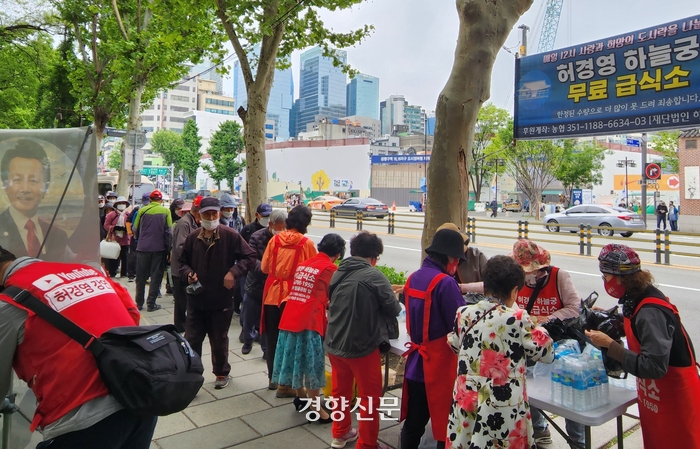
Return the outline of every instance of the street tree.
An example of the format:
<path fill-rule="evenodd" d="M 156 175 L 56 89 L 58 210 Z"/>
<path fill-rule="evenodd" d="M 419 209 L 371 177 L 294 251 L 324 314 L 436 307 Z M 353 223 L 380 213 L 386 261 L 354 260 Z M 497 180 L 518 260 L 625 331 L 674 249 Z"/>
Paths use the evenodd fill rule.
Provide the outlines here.
<path fill-rule="evenodd" d="M 122 155 L 121 149 L 122 143 L 121 141 L 116 143 L 115 148 L 109 153 L 107 163 L 107 167 L 114 170 L 118 170 L 121 167 Z"/>
<path fill-rule="evenodd" d="M 196 182 L 197 171 L 200 167 L 200 161 L 201 155 L 200 151 L 201 147 L 201 138 L 198 134 L 198 127 L 195 121 L 190 119 L 185 124 L 181 138 L 184 149 L 180 161 L 183 170 L 184 170 L 186 177 L 186 181 L 191 183 Z"/>
<path fill-rule="evenodd" d="M 519 18 L 530 8 L 534 0 L 509 0 L 495 1 L 455 0 L 459 21 L 459 27 L 453 66 L 446 84 L 438 97 L 436 109 L 436 122 L 434 144 L 428 171 L 428 203 L 421 244 L 424 249 L 429 245 L 437 227 L 446 222 L 453 222 L 462 229 L 466 228 L 469 194 L 469 153 L 473 144 L 475 126 L 479 110 L 489 98 L 491 74 L 495 60 L 507 37 Z"/>
<path fill-rule="evenodd" d="M 675 174 L 679 173 L 678 145 L 679 141 L 679 131 L 663 131 L 655 133 L 652 137 L 653 149 L 658 152 L 663 156 L 662 164 L 663 168 Z"/>
<path fill-rule="evenodd" d="M 577 187 L 580 188 L 589 188 L 602 183 L 605 156 L 608 152 L 602 147 L 593 142 L 583 142 L 579 143 L 574 140 L 566 140 L 562 142 L 562 154 L 560 159 L 552 162 L 555 178 L 561 182 L 564 187 L 565 195 L 568 204 L 571 203 L 573 189 Z"/>
<path fill-rule="evenodd" d="M 540 206 L 543 193 L 547 186 L 556 179 L 555 172 L 556 162 L 561 160 L 565 153 L 563 146 L 558 142 L 550 140 L 513 141 L 513 124 L 512 119 L 505 128 L 498 133 L 498 144 L 502 147 L 501 153 L 505 162 L 505 169 L 507 174 L 514 179 L 519 189 L 530 199 L 531 211 L 534 210 L 536 219 L 540 220 Z"/>
<path fill-rule="evenodd" d="M 165 165 L 173 165 L 175 172 L 179 173 L 183 168 L 184 153 L 186 151 L 180 134 L 173 131 L 163 129 L 155 132 L 151 138 L 151 150 L 162 157 Z"/>
<path fill-rule="evenodd" d="M 209 145 L 208 153 L 211 157 L 212 165 L 202 165 L 213 180 L 217 183 L 217 187 L 221 190 L 221 181 L 227 181 L 229 190 L 233 191 L 235 178 L 240 174 L 245 165 L 245 161 L 241 161 L 240 155 L 244 151 L 245 146 L 241 132 L 241 127 L 238 123 L 231 121 L 227 121 L 220 124 L 219 129 L 215 131 L 210 140 Z"/>
<path fill-rule="evenodd" d="M 481 191 L 485 181 L 491 178 L 495 172 L 496 166 L 493 161 L 498 155 L 499 147 L 494 142 L 495 137 L 500 130 L 507 126 L 509 118 L 509 114 L 507 110 L 499 108 L 491 103 L 488 103 L 481 107 L 478 113 L 474 133 L 473 143 L 471 149 L 469 172 L 470 190 L 474 190 L 476 202 L 480 200 L 481 195 Z"/>
<path fill-rule="evenodd" d="M 352 7 L 363 0 L 314 0 L 306 3 L 298 0 L 215 0 L 217 15 L 238 57 L 247 93 L 247 108 L 239 108 L 238 113 L 244 124 L 244 138 L 246 147 L 247 179 L 246 209 L 247 219 L 252 221 L 256 205 L 265 202 L 267 195 L 267 180 L 264 127 L 275 67 L 289 67 L 292 51 L 312 46 L 322 46 L 325 56 L 333 57 L 335 66 L 342 66 L 344 70 L 350 71 L 349 67 L 337 58 L 333 48 L 343 48 L 357 44 L 371 32 L 372 26 L 367 26 L 345 33 L 335 32 L 325 25 L 320 15 L 322 9 L 333 11 Z"/>

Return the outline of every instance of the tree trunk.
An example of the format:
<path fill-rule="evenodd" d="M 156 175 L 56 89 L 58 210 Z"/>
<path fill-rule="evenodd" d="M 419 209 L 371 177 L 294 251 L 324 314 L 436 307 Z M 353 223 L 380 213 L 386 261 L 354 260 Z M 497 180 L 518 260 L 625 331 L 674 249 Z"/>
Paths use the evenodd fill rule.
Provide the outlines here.
<path fill-rule="evenodd" d="M 140 109 L 142 96 L 145 88 L 145 84 L 141 84 L 134 90 L 129 103 L 129 115 L 127 123 L 127 132 L 139 130 L 141 126 Z M 119 181 L 117 190 L 118 196 L 124 196 L 128 198 L 129 194 L 129 186 L 134 182 L 133 178 L 129 177 L 126 168 L 126 164 L 125 149 L 128 144 L 125 140 L 121 150 L 122 157 L 122 161 L 119 173 Z M 129 163 L 133 162 L 133 158 Z"/>
<path fill-rule="evenodd" d="M 469 193 L 468 170 L 469 156 L 473 142 L 474 130 L 480 108 L 490 97 L 490 82 L 493 64 L 509 33 L 519 18 L 532 4 L 534 0 L 456 0 L 459 19 L 459 32 L 452 71 L 437 101 L 434 147 L 428 170 L 428 202 L 422 238 L 422 249 L 428 247 L 437 227 L 446 222 L 452 222 L 465 230 L 467 218 Z"/>

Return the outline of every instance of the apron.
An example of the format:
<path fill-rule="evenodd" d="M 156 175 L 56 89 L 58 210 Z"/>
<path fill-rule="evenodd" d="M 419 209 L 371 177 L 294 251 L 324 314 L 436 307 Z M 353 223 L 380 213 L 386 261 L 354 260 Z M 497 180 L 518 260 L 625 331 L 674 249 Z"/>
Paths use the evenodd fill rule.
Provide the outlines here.
<path fill-rule="evenodd" d="M 407 358 L 413 351 L 418 351 L 423 362 L 424 379 L 433 435 L 436 441 L 446 441 L 446 431 L 453 398 L 453 390 L 457 369 L 457 356 L 450 347 L 445 336 L 429 342 L 429 332 L 430 314 L 432 302 L 432 292 L 438 283 L 448 275 L 441 273 L 434 277 L 426 291 L 410 289 L 410 277 L 404 287 L 407 331 L 411 336 L 409 309 L 409 298 L 413 299 L 424 300 L 424 314 L 422 344 L 411 342 L 406 343 L 407 350 L 402 356 Z M 401 421 L 405 420 L 409 412 L 408 407 L 408 396 L 407 379 L 404 378 L 401 409 Z"/>
<path fill-rule="evenodd" d="M 279 278 L 272 273 L 269 273 L 264 287 L 260 323 L 260 334 L 264 333 L 265 324 L 265 299 L 270 288 L 274 282 L 279 281 L 281 285 L 280 288 L 280 292 L 284 290 L 282 287 L 287 284 L 287 291 L 290 291 L 291 286 L 288 284 L 293 281 L 297 265 L 299 264 L 302 250 L 307 238 L 303 237 L 299 243 L 285 247 L 293 249 L 295 253 L 292 264 L 291 277 L 289 278 Z M 271 264 L 272 270 L 270 271 L 275 271 L 277 266 L 277 259 L 280 246 L 278 241 L 273 251 Z M 277 300 L 278 307 L 282 304 L 282 300 L 287 298 L 282 298 L 280 293 L 280 296 Z"/>
<path fill-rule="evenodd" d="M 694 356 L 685 329 L 681 326 L 691 358 L 692 364 L 687 367 L 675 367 L 669 366 L 666 375 L 660 379 L 637 379 L 638 403 L 644 443 L 646 449 L 667 448 L 700 448 L 700 433 L 697 429 L 697 420 L 700 415 L 700 379 Z M 680 319 L 677 309 L 674 305 L 657 298 L 645 298 L 637 307 L 631 319 L 624 318 L 625 332 L 630 350 L 639 354 L 641 345 L 634 335 L 632 328 L 632 319 L 643 305 L 652 304 L 670 309 Z"/>

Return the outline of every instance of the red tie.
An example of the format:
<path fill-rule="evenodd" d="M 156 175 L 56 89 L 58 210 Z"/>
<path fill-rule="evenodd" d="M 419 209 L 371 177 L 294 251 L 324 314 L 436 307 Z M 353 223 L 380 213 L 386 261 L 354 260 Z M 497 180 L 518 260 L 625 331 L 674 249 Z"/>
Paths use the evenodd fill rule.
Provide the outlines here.
<path fill-rule="evenodd" d="M 36 235 L 35 230 L 35 226 L 34 221 L 28 220 L 24 228 L 27 230 L 27 252 L 30 257 L 38 257 L 39 255 L 38 253 L 41 246 L 39 240 Z"/>

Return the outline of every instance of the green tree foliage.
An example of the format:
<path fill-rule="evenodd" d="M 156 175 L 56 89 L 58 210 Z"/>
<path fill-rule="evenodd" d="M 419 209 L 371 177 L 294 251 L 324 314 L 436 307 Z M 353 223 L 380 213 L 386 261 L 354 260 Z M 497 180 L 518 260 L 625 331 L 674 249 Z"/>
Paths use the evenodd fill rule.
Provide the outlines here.
<path fill-rule="evenodd" d="M 173 165 L 176 172 L 180 172 L 183 168 L 182 163 L 182 155 L 185 150 L 180 134 L 172 131 L 163 129 L 155 132 L 151 138 L 151 148 L 153 152 L 162 156 L 165 165 Z"/>
<path fill-rule="evenodd" d="M 111 169 L 118 170 L 121 166 L 122 157 L 121 146 L 121 142 L 118 142 L 115 147 L 115 149 L 110 152 L 108 156 L 107 167 Z"/>
<path fill-rule="evenodd" d="M 554 163 L 554 176 L 563 184 L 567 201 L 570 202 L 572 198 L 572 190 L 577 187 L 580 188 L 590 188 L 595 185 L 602 183 L 602 172 L 604 167 L 603 163 L 606 155 L 608 152 L 594 142 L 587 142 L 579 143 L 574 140 L 566 140 L 562 142 L 562 150 L 561 158 Z"/>
<path fill-rule="evenodd" d="M 198 126 L 194 120 L 188 120 L 185 125 L 181 137 L 184 149 L 180 161 L 181 166 L 190 182 L 196 181 L 197 170 L 200 166 L 200 161 L 201 155 L 200 151 L 201 147 L 201 139 L 198 133 Z"/>
<path fill-rule="evenodd" d="M 679 139 L 679 131 L 663 131 L 655 133 L 652 137 L 653 149 L 663 155 L 663 160 L 662 164 L 663 168 L 675 174 L 679 173 L 678 145 Z"/>
<path fill-rule="evenodd" d="M 48 67 L 46 75 L 39 87 L 38 98 L 38 108 L 36 114 L 36 124 L 38 128 L 62 127 L 76 127 L 88 122 L 83 120 L 85 111 L 79 109 L 77 98 L 73 94 L 73 87 L 69 79 L 71 67 L 74 67 L 77 61 L 73 49 L 74 43 L 71 37 L 66 35 L 59 45 L 56 56 Z"/>
<path fill-rule="evenodd" d="M 496 145 L 494 141 L 498 132 L 507 126 L 509 118 L 508 111 L 497 107 L 491 103 L 487 103 L 479 111 L 475 128 L 469 168 L 470 190 L 474 190 L 476 202 L 480 199 L 481 191 L 485 181 L 489 180 L 495 172 L 496 167 L 493 162 L 501 148 Z"/>
<path fill-rule="evenodd" d="M 215 0 L 217 15 L 223 28 L 232 44 L 240 64 L 247 94 L 247 109 L 239 109 L 238 113 L 244 124 L 247 171 L 247 219 L 251 221 L 255 206 L 267 200 L 267 179 L 264 128 L 267 106 L 274 77 L 274 67 L 289 67 L 292 51 L 320 45 L 327 56 L 335 57 L 334 48 L 343 48 L 357 44 L 371 32 L 372 26 L 366 26 L 346 33 L 336 32 L 326 26 L 321 18 L 322 9 L 332 11 L 349 8 L 363 0 L 315 0 L 308 2 L 296 0 Z M 335 63 L 350 69 L 336 58 Z M 259 53 L 253 50 L 259 47 Z"/>
<path fill-rule="evenodd" d="M 227 181 L 229 189 L 233 191 L 234 185 L 234 180 L 240 173 L 245 166 L 245 161 L 239 161 L 239 156 L 245 148 L 243 139 L 241 126 L 237 123 L 232 121 L 227 121 L 220 124 L 219 128 L 212 136 L 210 140 L 208 152 L 211 157 L 212 165 L 202 165 L 220 189 L 222 181 Z"/>

